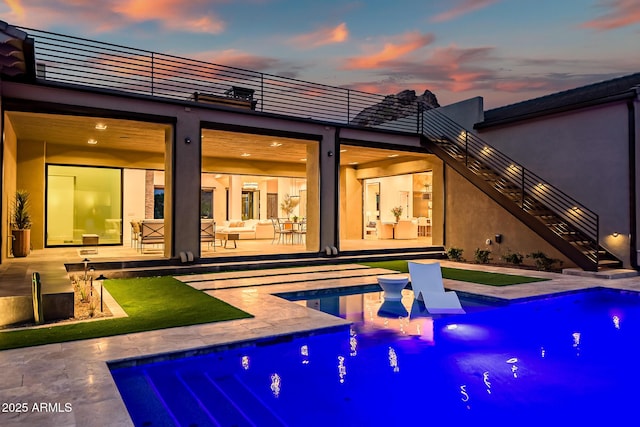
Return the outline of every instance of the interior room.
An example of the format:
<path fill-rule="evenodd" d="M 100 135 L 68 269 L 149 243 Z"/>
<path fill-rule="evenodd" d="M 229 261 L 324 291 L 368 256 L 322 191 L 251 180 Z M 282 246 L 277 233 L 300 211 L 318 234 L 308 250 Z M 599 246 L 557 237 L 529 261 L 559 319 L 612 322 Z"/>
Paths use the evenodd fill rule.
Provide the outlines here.
<path fill-rule="evenodd" d="M 400 247 L 425 246 L 442 243 L 443 203 L 443 163 L 432 155 L 414 152 L 371 148 L 357 146 L 341 145 L 341 172 L 340 183 L 341 211 L 340 234 L 341 246 L 348 246 L 358 240 L 368 247 Z"/>

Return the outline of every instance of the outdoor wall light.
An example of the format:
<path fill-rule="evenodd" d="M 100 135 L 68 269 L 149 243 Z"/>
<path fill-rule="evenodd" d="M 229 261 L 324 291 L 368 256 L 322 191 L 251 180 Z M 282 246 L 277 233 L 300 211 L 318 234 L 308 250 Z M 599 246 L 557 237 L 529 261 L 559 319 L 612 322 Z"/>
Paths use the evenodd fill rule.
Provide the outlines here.
<path fill-rule="evenodd" d="M 332 157 L 334 153 L 332 152 L 334 151 L 328 151 L 327 155 L 329 156 L 327 157 Z"/>
<path fill-rule="evenodd" d="M 185 141 L 186 144 L 190 144 L 191 143 L 191 139 L 190 137 L 186 137 L 184 141 Z"/>
<path fill-rule="evenodd" d="M 612 235 L 614 237 L 618 237 L 619 235 L 619 233 L 617 232 L 613 232 Z"/>

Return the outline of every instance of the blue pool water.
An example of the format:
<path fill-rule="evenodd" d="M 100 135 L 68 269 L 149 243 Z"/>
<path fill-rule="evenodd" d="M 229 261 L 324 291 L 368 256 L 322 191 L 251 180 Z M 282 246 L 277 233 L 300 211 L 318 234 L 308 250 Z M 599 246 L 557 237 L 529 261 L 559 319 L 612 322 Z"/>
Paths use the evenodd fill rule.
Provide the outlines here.
<path fill-rule="evenodd" d="M 297 302 L 326 309 L 354 321 L 351 329 L 270 343 L 262 343 L 208 354 L 128 367 L 112 367 L 112 373 L 135 425 L 146 426 L 173 425 L 192 426 L 384 426 L 429 425 L 438 422 L 448 426 L 469 425 L 536 425 L 553 426 L 637 424 L 640 414 L 637 390 L 640 378 L 640 296 L 602 289 L 491 308 L 465 303 L 469 314 L 432 318 L 414 304 L 409 290 L 401 305 L 384 303 L 379 293 Z"/>

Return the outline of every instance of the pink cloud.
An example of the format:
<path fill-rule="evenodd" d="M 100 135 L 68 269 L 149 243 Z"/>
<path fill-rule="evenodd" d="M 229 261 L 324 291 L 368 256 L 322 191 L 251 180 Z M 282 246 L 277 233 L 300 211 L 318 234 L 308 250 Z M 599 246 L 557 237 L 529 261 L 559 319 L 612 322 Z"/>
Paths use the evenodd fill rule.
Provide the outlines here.
<path fill-rule="evenodd" d="M 435 39 L 434 34 L 424 34 L 414 31 L 398 37 L 398 41 L 389 42 L 385 43 L 382 49 L 372 54 L 349 58 L 345 61 L 344 69 L 374 69 L 384 66 L 384 63 L 397 59 L 426 46 L 432 43 Z"/>
<path fill-rule="evenodd" d="M 111 10 L 133 22 L 156 21 L 162 22 L 163 26 L 167 28 L 191 32 L 219 33 L 224 30 L 224 22 L 209 10 L 208 2 L 205 0 L 192 0 L 188 3 L 181 0 L 157 0 L 150 2 L 147 0 L 115 0 Z"/>
<path fill-rule="evenodd" d="M 347 41 L 349 33 L 346 23 L 343 22 L 335 27 L 327 27 L 321 28 L 316 31 L 294 37 L 291 41 L 294 45 L 303 48 L 316 47 L 331 44 L 341 43 Z"/>
<path fill-rule="evenodd" d="M 388 95 L 389 94 L 395 94 L 400 92 L 403 90 L 408 89 L 410 85 L 406 84 L 402 84 L 390 82 L 355 82 L 346 86 L 350 89 L 356 90 L 369 93 Z"/>
<path fill-rule="evenodd" d="M 449 21 L 454 19 L 462 15 L 470 13 L 476 10 L 479 10 L 499 1 L 500 0 L 461 0 L 460 4 L 450 9 L 435 16 L 430 20 L 433 22 L 440 22 Z"/>
<path fill-rule="evenodd" d="M 12 14 L 20 18 L 24 18 L 25 14 L 24 8 L 22 4 L 21 0 L 4 0 L 5 4 L 8 6 L 11 11 Z"/>
<path fill-rule="evenodd" d="M 601 6 L 607 9 L 608 13 L 593 20 L 586 22 L 581 25 L 582 28 L 589 28 L 599 30 L 609 30 L 623 27 L 635 24 L 640 23 L 640 2 L 637 0 L 608 0 L 600 2 Z"/>
<path fill-rule="evenodd" d="M 9 7 L 12 24 L 32 26 L 46 28 L 55 23 L 59 25 L 68 24 L 80 25 L 88 28 L 93 32 L 104 32 L 119 29 L 127 25 L 145 22 L 157 22 L 164 28 L 187 32 L 210 33 L 217 34 L 224 30 L 225 24 L 212 10 L 213 5 L 219 1 L 193 0 L 186 3 L 180 0 L 157 0 L 153 2 L 142 0 L 106 0 L 97 3 L 91 0 L 34 0 L 27 2 L 20 0 L 5 0 L 5 4 Z"/>

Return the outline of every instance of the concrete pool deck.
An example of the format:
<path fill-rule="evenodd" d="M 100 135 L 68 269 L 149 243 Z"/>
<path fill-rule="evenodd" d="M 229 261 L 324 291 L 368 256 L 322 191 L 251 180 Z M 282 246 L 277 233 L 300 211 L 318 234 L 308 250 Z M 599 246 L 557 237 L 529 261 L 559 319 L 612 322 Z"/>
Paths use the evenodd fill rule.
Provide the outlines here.
<path fill-rule="evenodd" d="M 219 273 L 181 277 L 190 285 L 252 314 L 254 318 L 199 325 L 19 349 L 0 351 L 0 426 L 85 426 L 92 425 L 131 426 L 132 422 L 109 371 L 106 362 L 218 345 L 273 336 L 308 332 L 316 329 L 346 326 L 350 322 L 276 297 L 274 293 L 309 291 L 330 288 L 340 289 L 358 285 L 375 284 L 377 275 L 395 273 L 381 269 L 364 269 L 359 266 L 346 264 L 338 266 L 307 267 L 245 272 Z M 640 291 L 640 277 L 621 278 L 616 280 L 513 269 L 484 265 L 454 263 L 443 261 L 444 266 L 548 278 L 548 281 L 510 286 L 496 287 L 449 280 L 444 281 L 446 287 L 454 290 L 510 300 L 596 287 Z M 16 404 L 26 404 L 26 412 L 16 412 Z"/>

